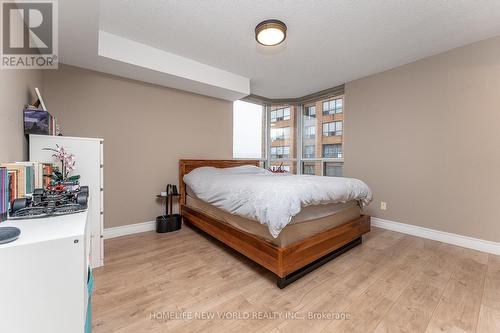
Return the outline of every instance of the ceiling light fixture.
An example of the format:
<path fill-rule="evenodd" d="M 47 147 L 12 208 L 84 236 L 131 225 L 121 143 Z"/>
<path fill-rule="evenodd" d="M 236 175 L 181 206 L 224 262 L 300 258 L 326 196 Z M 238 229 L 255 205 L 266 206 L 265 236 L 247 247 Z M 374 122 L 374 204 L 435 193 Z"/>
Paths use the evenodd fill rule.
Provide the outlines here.
<path fill-rule="evenodd" d="M 262 22 L 257 25 L 255 29 L 255 37 L 258 43 L 267 46 L 273 46 L 277 45 L 281 43 L 285 40 L 286 36 L 287 27 L 284 23 L 278 20 L 274 19 L 270 19 Z"/>

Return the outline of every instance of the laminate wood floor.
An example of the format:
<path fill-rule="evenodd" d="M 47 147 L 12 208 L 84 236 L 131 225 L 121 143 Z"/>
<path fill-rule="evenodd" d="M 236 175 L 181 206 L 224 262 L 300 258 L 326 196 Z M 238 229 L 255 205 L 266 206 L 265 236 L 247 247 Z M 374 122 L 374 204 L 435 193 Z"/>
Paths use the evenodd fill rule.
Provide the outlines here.
<path fill-rule="evenodd" d="M 95 291 L 93 297 L 93 331 L 98 332 L 305 332 L 500 332 L 500 257 L 442 243 L 375 228 L 365 236 L 363 244 L 342 255 L 282 290 L 277 288 L 273 274 L 208 236 L 184 225 L 181 231 L 169 234 L 143 233 L 105 241 L 106 266 L 95 270 Z"/>

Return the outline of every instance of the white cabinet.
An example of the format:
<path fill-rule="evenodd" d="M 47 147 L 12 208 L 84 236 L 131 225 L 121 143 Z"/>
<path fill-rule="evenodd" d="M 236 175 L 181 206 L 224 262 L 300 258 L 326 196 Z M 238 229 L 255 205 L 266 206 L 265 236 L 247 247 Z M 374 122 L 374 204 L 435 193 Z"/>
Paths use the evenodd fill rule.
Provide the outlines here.
<path fill-rule="evenodd" d="M 88 216 L 86 211 L 80 213 L 54 217 L 20 220 L 10 220 L 0 223 L 0 227 L 11 226 L 19 228 L 21 232 L 19 239 L 7 244 L 0 244 L 0 333 L 55 333 L 84 332 L 89 296 L 87 288 L 90 247 Z"/>
<path fill-rule="evenodd" d="M 92 267 L 98 267 L 104 264 L 103 230 L 104 220 L 104 206 L 103 157 L 103 139 L 39 135 L 29 135 L 29 155 L 30 161 L 55 163 L 56 162 L 52 156 L 53 152 L 42 149 L 45 148 L 55 148 L 56 144 L 63 147 L 69 152 L 74 154 L 76 162 L 76 169 L 71 173 L 81 175 L 80 184 L 89 186 L 89 218 L 91 238 L 91 263 Z"/>

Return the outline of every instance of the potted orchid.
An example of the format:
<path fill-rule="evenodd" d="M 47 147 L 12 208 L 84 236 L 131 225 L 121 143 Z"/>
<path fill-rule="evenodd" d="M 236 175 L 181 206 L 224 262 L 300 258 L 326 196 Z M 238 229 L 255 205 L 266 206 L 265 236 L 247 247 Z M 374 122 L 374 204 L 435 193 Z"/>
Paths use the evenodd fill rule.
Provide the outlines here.
<path fill-rule="evenodd" d="M 61 164 L 61 168 L 55 167 L 51 176 L 52 181 L 56 183 L 71 182 L 77 183 L 81 176 L 77 175 L 70 176 L 70 173 L 75 170 L 75 163 L 76 163 L 74 154 L 67 152 L 64 147 L 60 146 L 56 144 L 56 148 L 43 148 L 43 150 L 47 150 L 55 153 L 51 156 L 58 160 Z"/>

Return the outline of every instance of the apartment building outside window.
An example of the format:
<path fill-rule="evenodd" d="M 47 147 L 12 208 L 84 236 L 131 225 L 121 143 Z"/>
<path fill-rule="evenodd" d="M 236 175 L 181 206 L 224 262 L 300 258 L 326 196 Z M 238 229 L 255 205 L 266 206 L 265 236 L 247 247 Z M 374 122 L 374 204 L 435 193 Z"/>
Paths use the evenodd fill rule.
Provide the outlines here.
<path fill-rule="evenodd" d="M 297 128 L 297 106 L 293 105 L 271 105 L 267 107 L 269 118 L 268 124 L 270 139 L 268 143 L 269 155 L 268 163 L 269 167 L 274 168 L 283 167 L 283 169 L 293 173 L 297 173 L 296 162 L 296 144 L 297 140 L 296 136 Z"/>
<path fill-rule="evenodd" d="M 290 127 L 284 127 L 280 128 L 271 128 L 271 139 L 272 141 L 283 140 L 289 140 L 290 138 Z"/>
<path fill-rule="evenodd" d="M 304 131 L 304 138 L 309 139 L 314 139 L 316 135 L 316 126 L 305 126 Z"/>
<path fill-rule="evenodd" d="M 271 111 L 271 122 L 274 122 L 286 120 L 290 120 L 290 107 L 287 107 L 283 108 L 279 108 Z"/>
<path fill-rule="evenodd" d="M 315 118 L 316 116 L 316 108 L 313 104 L 312 106 L 305 106 L 305 110 L 304 115 L 311 118 Z"/>
<path fill-rule="evenodd" d="M 325 176 L 342 177 L 342 163 L 329 162 L 325 162 L 324 169 L 324 174 Z"/>
<path fill-rule="evenodd" d="M 313 162 L 304 162 L 303 167 L 303 174 L 310 175 L 315 175 L 316 173 L 315 163 Z"/>
<path fill-rule="evenodd" d="M 315 156 L 315 146 L 313 145 L 306 145 L 308 146 L 304 146 L 303 154 L 304 158 L 314 158 Z"/>
<path fill-rule="evenodd" d="M 335 121 L 333 122 L 323 123 L 323 136 L 338 136 L 342 135 L 342 121 Z"/>
<path fill-rule="evenodd" d="M 332 95 L 332 97 L 312 99 L 303 104 L 265 104 L 261 105 L 263 112 L 262 122 L 264 131 L 255 131 L 261 133 L 262 143 L 262 155 L 266 161 L 266 168 L 275 169 L 281 166 L 284 170 L 288 170 L 292 173 L 312 174 L 320 176 L 341 176 L 343 163 L 343 95 Z M 242 121 L 241 126 L 244 130 L 245 126 Z"/>
<path fill-rule="evenodd" d="M 322 106 L 323 113 L 324 115 L 342 113 L 343 111 L 343 98 L 337 98 L 326 101 L 323 101 Z"/>
<path fill-rule="evenodd" d="M 342 145 L 340 144 L 323 144 L 323 157 L 326 158 L 342 158 Z"/>
<path fill-rule="evenodd" d="M 290 156 L 290 147 L 288 146 L 277 146 L 275 147 L 271 147 L 271 158 L 274 159 L 280 159 L 289 158 Z"/>
<path fill-rule="evenodd" d="M 301 125 L 302 161 L 299 161 L 303 174 L 309 174 L 329 176 L 338 176 L 342 174 L 343 156 L 342 150 L 343 140 L 343 95 L 338 95 L 334 97 L 320 98 L 314 101 L 309 101 L 303 105 L 302 112 Z M 316 110 L 322 111 L 316 114 Z M 316 134 L 313 137 L 312 133 Z"/>

